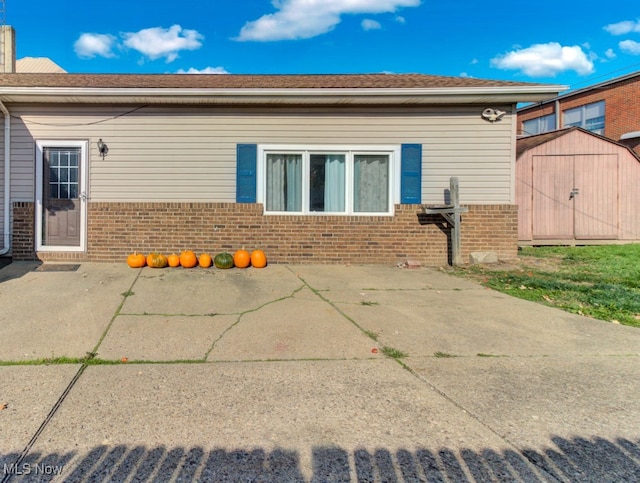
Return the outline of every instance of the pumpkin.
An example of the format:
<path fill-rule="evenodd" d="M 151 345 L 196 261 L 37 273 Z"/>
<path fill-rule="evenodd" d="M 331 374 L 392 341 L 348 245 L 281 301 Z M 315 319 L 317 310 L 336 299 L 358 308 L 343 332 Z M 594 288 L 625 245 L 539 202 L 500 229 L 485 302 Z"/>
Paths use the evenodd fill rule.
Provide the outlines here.
<path fill-rule="evenodd" d="M 127 257 L 127 263 L 129 267 L 134 268 L 140 268 L 145 266 L 146 264 L 146 257 L 142 254 L 135 252 L 134 252 Z"/>
<path fill-rule="evenodd" d="M 146 263 L 149 267 L 154 268 L 165 268 L 168 264 L 168 260 L 165 255 L 153 252 L 148 255 L 146 259 Z"/>
<path fill-rule="evenodd" d="M 180 266 L 180 257 L 176 254 L 175 253 L 170 255 L 167 258 L 169 267 L 176 267 Z"/>
<path fill-rule="evenodd" d="M 227 252 L 223 252 L 216 255 L 214 259 L 214 264 L 217 268 L 226 269 L 233 268 L 234 264 L 233 256 Z"/>
<path fill-rule="evenodd" d="M 198 262 L 197 258 L 194 252 L 190 250 L 186 250 L 181 252 L 179 260 L 180 260 L 180 265 L 185 268 L 192 268 L 196 266 Z"/>
<path fill-rule="evenodd" d="M 234 266 L 241 268 L 245 268 L 249 266 L 251 261 L 249 252 L 243 249 L 236 251 L 233 256 Z"/>
<path fill-rule="evenodd" d="M 267 265 L 267 261 L 266 256 L 262 250 L 253 250 L 250 257 L 251 261 L 251 265 L 256 268 L 263 268 Z"/>
<path fill-rule="evenodd" d="M 203 268 L 209 268 L 212 264 L 212 259 L 210 255 L 206 253 L 202 253 L 204 254 L 201 254 L 198 260 L 199 266 Z"/>

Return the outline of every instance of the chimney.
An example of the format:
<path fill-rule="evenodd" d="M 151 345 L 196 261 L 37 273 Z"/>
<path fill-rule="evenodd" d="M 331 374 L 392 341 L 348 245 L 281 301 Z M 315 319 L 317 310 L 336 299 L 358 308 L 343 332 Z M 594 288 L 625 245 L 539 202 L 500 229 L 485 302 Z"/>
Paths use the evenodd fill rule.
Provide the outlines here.
<path fill-rule="evenodd" d="M 5 25 L 0 26 L 0 73 L 14 73 L 16 70 L 16 60 L 15 37 L 15 32 L 12 26 Z"/>

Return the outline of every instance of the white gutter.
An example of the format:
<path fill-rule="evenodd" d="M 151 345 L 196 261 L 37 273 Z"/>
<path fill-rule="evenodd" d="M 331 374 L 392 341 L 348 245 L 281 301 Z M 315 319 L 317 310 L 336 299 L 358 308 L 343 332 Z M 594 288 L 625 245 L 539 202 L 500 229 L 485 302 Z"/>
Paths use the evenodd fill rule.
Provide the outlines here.
<path fill-rule="evenodd" d="M 637 131 L 633 132 L 629 132 L 622 135 L 621 134 L 620 140 L 632 139 L 640 137 L 640 131 Z"/>
<path fill-rule="evenodd" d="M 156 95 L 183 96 L 187 97 L 205 95 L 234 96 L 350 96 L 358 97 L 371 96 L 420 95 L 424 96 L 435 95 L 462 95 L 519 94 L 551 94 L 566 90 L 566 85 L 543 85 L 521 86 L 461 87 L 427 88 L 183 88 L 154 88 L 118 87 L 2 87 L 2 94 L 9 95 L 51 95 L 132 96 L 151 96 Z"/>
<path fill-rule="evenodd" d="M 11 131 L 10 127 L 11 123 L 10 113 L 4 104 L 0 100 L 0 110 L 4 115 L 4 201 L 4 210 L 3 238 L 4 242 L 2 250 L 0 250 L 0 256 L 8 253 L 11 247 L 10 213 L 11 187 L 10 183 L 11 171 L 10 167 L 11 165 L 10 153 L 11 149 Z"/>
<path fill-rule="evenodd" d="M 0 99 L 9 102 L 80 102 L 95 103 L 121 101 L 143 102 L 145 99 L 151 102 L 177 102 L 236 103 L 240 104 L 253 103 L 337 103 L 341 104 L 362 103 L 368 104 L 375 103 L 468 103 L 540 101 L 567 89 L 561 85 L 461 87 L 411 88 L 195 88 L 115 87 L 1 87 Z"/>

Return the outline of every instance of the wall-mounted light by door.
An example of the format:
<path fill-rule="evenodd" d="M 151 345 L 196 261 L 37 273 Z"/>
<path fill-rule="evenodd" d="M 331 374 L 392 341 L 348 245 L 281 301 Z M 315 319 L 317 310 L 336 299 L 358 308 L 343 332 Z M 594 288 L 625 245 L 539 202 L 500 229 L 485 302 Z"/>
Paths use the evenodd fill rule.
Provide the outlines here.
<path fill-rule="evenodd" d="M 102 157 L 104 159 L 107 154 L 109 150 L 107 144 L 103 142 L 102 138 L 101 137 L 97 143 L 97 145 L 98 151 Z"/>

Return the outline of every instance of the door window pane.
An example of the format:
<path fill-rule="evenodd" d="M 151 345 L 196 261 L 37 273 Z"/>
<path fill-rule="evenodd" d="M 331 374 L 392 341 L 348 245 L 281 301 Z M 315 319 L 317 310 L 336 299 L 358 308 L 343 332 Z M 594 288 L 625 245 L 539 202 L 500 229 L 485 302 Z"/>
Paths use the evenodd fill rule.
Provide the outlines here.
<path fill-rule="evenodd" d="M 354 155 L 354 212 L 387 212 L 389 200 L 389 159 L 388 155 Z"/>
<path fill-rule="evenodd" d="M 78 174 L 80 154 L 80 148 L 51 148 L 45 147 L 43 150 L 43 160 L 49 165 L 47 182 L 49 195 L 51 199 L 76 199 L 78 196 Z"/>

